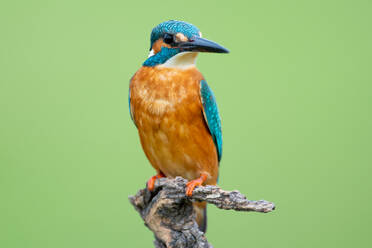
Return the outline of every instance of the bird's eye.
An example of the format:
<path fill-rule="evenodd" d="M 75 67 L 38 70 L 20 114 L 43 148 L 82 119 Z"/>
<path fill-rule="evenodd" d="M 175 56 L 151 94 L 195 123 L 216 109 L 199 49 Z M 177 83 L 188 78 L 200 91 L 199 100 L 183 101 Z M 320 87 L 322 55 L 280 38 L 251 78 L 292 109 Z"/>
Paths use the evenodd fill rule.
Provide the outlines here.
<path fill-rule="evenodd" d="M 167 44 L 172 44 L 174 41 L 173 35 L 166 33 L 163 38 L 164 42 Z"/>

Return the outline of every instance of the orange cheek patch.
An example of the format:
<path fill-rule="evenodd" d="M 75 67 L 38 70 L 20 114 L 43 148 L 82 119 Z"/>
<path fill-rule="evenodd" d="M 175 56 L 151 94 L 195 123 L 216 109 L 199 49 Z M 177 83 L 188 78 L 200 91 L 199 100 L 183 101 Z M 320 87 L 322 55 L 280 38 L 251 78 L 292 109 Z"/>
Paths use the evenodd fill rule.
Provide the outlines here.
<path fill-rule="evenodd" d="M 158 53 L 161 49 L 162 47 L 166 47 L 170 48 L 171 46 L 163 42 L 163 39 L 159 39 L 153 44 L 152 48 L 154 52 L 154 54 Z"/>

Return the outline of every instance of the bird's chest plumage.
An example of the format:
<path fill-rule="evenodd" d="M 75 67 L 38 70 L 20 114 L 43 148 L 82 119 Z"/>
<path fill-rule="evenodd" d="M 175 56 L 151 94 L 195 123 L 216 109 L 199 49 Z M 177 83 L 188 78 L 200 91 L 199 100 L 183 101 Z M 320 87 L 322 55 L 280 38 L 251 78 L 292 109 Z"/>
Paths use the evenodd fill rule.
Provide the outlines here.
<path fill-rule="evenodd" d="M 184 70 L 164 68 L 143 67 L 136 73 L 131 82 L 131 100 L 133 104 L 135 116 L 138 121 L 137 125 L 141 125 L 141 122 L 146 115 L 150 116 L 152 121 L 156 123 L 160 121 L 165 117 L 177 113 L 181 113 L 188 110 L 187 115 L 189 115 L 199 107 L 201 107 L 199 93 L 200 88 L 199 84 L 201 77 L 200 73 L 196 69 Z"/>
<path fill-rule="evenodd" d="M 153 166 L 164 173 L 168 176 L 181 176 L 192 179 L 198 176 L 198 167 L 200 168 L 207 162 L 202 160 L 208 159 L 208 156 L 216 156 L 215 149 L 207 127 L 203 117 L 202 109 L 202 105 L 199 92 L 200 88 L 201 73 L 195 68 L 191 68 L 187 70 L 183 70 L 167 68 L 147 67 L 142 67 L 134 76 L 131 81 L 130 87 L 131 111 L 139 132 L 141 143 L 145 153 Z"/>

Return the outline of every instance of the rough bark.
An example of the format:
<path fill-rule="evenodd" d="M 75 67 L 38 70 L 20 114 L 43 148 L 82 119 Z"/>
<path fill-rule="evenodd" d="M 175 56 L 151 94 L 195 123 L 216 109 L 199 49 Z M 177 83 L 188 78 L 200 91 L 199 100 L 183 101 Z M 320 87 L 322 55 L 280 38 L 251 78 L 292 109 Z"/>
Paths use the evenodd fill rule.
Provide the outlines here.
<path fill-rule="evenodd" d="M 273 203 L 263 200 L 255 201 L 247 200 L 245 196 L 238 191 L 226 191 L 216 186 L 205 186 L 195 188 L 192 197 L 186 197 L 185 191 L 187 180 L 179 177 L 174 179 L 162 178 L 156 181 L 154 191 L 150 192 L 146 188 L 139 190 L 135 196 L 130 196 L 129 199 L 131 203 L 140 214 L 146 225 L 154 234 L 156 239 L 154 242 L 155 248 L 209 248 L 213 246 L 208 242 L 203 233 L 199 230 L 195 220 L 195 216 L 192 205 L 192 201 L 205 201 L 216 206 L 221 209 L 229 210 L 262 212 L 265 213 L 273 211 L 276 207 Z"/>

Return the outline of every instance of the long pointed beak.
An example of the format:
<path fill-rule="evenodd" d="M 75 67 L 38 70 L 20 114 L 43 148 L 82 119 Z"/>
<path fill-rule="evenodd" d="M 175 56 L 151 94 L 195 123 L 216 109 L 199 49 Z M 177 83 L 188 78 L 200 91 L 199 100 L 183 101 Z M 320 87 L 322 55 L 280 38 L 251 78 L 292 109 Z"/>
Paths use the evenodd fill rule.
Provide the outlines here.
<path fill-rule="evenodd" d="M 202 38 L 198 37 L 194 37 L 189 41 L 180 43 L 179 46 L 180 49 L 186 51 L 203 52 L 222 53 L 229 53 L 229 50 L 228 50 L 222 46 L 212 41 Z"/>

